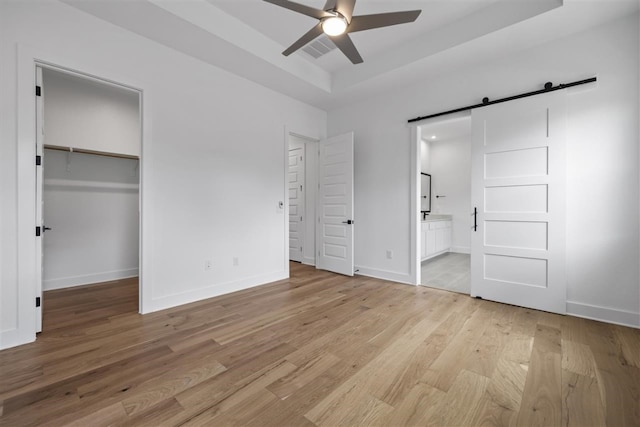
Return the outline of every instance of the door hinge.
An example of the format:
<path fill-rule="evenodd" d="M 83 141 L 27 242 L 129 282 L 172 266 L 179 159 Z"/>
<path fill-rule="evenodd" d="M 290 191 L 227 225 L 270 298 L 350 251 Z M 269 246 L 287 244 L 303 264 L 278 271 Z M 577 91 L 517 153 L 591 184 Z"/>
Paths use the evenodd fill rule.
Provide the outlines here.
<path fill-rule="evenodd" d="M 36 155 L 36 165 L 39 166 L 42 164 L 42 157 L 40 155 Z"/>
<path fill-rule="evenodd" d="M 40 307 L 41 305 L 41 299 L 40 297 L 36 297 L 36 307 Z"/>
<path fill-rule="evenodd" d="M 41 96 L 41 88 L 40 86 L 36 86 L 35 90 L 36 96 Z"/>
<path fill-rule="evenodd" d="M 41 228 L 40 226 L 36 226 L 36 237 L 42 236 L 41 235 Z"/>

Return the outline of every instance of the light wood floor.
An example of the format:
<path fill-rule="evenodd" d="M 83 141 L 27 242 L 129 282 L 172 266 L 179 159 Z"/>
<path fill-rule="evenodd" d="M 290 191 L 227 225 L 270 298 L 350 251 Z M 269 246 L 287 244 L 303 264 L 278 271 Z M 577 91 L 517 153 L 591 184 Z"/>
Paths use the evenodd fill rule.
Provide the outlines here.
<path fill-rule="evenodd" d="M 92 287 L 88 293 L 70 290 L 47 293 L 45 301 L 46 329 L 35 343 L 0 352 L 0 425 L 74 425 L 82 426 L 120 425 L 381 426 L 461 425 L 640 426 L 640 330 L 498 304 L 444 291 L 398 284 L 364 277 L 347 278 L 293 263 L 291 279 L 144 316 L 130 312 L 137 304 L 136 284 L 124 282 Z"/>

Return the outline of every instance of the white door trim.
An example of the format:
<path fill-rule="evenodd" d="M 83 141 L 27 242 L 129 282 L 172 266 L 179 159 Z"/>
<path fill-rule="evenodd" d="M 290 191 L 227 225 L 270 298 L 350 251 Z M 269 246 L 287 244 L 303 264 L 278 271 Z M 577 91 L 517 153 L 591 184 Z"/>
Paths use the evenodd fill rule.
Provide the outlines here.
<path fill-rule="evenodd" d="M 42 297 L 43 287 L 44 237 L 45 237 L 44 208 L 44 128 L 44 93 L 42 93 L 43 79 L 43 68 L 36 64 L 36 84 L 40 89 L 41 93 L 36 96 L 36 156 L 39 156 L 40 162 L 36 164 L 36 200 L 35 219 L 36 225 L 40 230 L 40 237 L 36 239 L 36 249 L 35 253 L 36 257 L 36 288 L 35 293 L 37 302 L 39 300 L 40 304 L 36 303 L 35 315 L 36 319 L 36 333 L 42 332 L 42 314 L 44 301 Z"/>
<path fill-rule="evenodd" d="M 419 233 L 421 225 L 420 214 L 420 190 L 421 168 L 421 127 L 418 125 L 411 125 L 410 166 L 410 231 L 410 283 L 416 285 L 421 284 L 421 251 Z"/>

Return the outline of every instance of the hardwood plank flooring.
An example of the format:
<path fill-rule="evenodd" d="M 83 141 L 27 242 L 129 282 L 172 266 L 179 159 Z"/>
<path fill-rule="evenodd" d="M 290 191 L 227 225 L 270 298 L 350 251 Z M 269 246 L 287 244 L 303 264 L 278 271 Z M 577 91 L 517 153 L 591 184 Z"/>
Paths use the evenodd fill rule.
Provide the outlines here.
<path fill-rule="evenodd" d="M 437 289 L 410 286 L 361 276 L 349 278 L 292 262 L 290 279 L 143 316 L 137 314 L 137 280 L 127 280 L 45 293 L 44 330 L 35 343 L 0 352 L 0 426 L 214 425 L 219 426 L 352 426 L 487 425 L 640 426 L 640 330 L 499 304 Z"/>

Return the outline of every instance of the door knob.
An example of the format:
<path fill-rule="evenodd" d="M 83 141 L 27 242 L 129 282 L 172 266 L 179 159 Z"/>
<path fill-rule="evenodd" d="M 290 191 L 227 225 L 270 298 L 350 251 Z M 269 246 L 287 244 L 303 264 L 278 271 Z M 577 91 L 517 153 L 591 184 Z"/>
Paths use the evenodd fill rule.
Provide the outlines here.
<path fill-rule="evenodd" d="M 344 224 L 349 224 L 349 225 L 354 223 L 354 221 L 352 220 L 349 220 L 341 222 Z"/>

